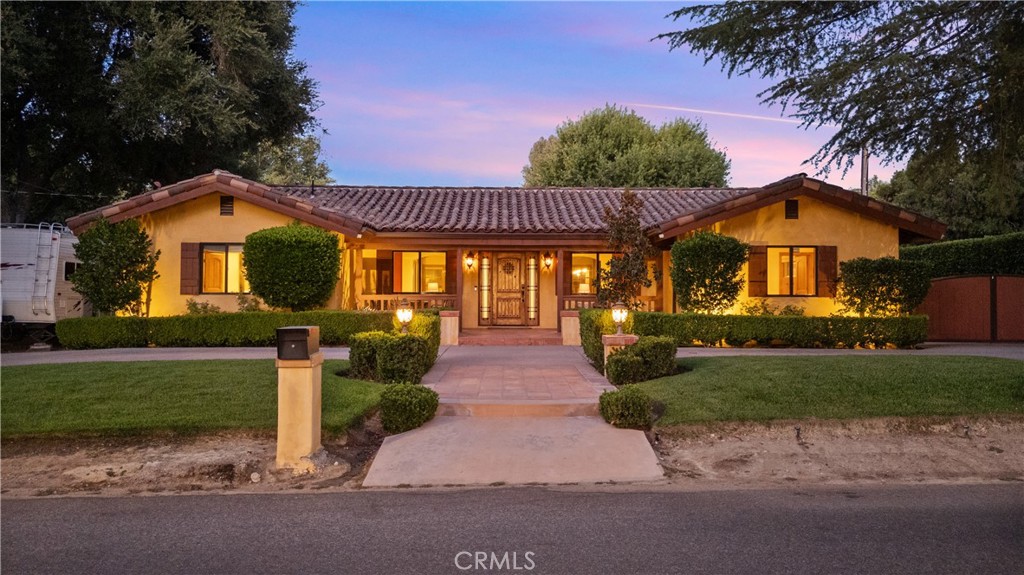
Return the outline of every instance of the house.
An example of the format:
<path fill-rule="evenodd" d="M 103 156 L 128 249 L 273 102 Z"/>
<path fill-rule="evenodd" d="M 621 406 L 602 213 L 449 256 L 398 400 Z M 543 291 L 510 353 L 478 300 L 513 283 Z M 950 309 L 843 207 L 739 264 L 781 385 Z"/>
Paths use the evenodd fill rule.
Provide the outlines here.
<path fill-rule="evenodd" d="M 327 307 L 337 309 L 390 309 L 398 299 L 408 299 L 414 306 L 459 309 L 460 328 L 507 326 L 560 328 L 561 312 L 594 306 L 603 263 L 613 256 L 607 250 L 601 216 L 605 207 L 617 205 L 620 190 L 565 188 L 492 188 L 316 186 L 269 186 L 218 170 L 76 216 L 67 223 L 78 234 L 101 216 L 113 222 L 138 217 L 162 254 L 151 294 L 150 315 L 184 314 L 188 298 L 209 302 L 225 310 L 236 309 L 237 294 L 248 291 L 242 268 L 242 243 L 249 232 L 299 221 L 338 233 L 342 252 L 342 274 Z M 670 244 L 694 230 L 711 229 L 751 244 L 750 258 L 743 271 L 748 285 L 735 311 L 749 298 L 766 298 L 778 306 L 790 304 L 804 308 L 809 315 L 827 315 L 838 310 L 831 293 L 839 262 L 858 257 L 897 256 L 900 243 L 938 240 L 946 230 L 943 223 L 800 174 L 761 187 L 698 189 L 634 189 L 644 203 L 642 223 L 661 255 L 649 264 L 668 271 Z M 641 294 L 645 310 L 673 311 L 674 300 L 668 274 Z"/>

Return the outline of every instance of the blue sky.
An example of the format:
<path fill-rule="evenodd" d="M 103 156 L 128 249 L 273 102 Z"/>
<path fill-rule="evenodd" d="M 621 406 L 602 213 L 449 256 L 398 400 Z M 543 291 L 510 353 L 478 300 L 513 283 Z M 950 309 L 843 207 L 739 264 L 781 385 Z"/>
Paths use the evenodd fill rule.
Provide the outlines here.
<path fill-rule="evenodd" d="M 800 171 L 814 175 L 818 168 L 802 164 L 832 135 L 829 129 L 805 130 L 779 116 L 782 110 L 761 105 L 756 94 L 771 84 L 759 78 L 727 78 L 716 62 L 705 66 L 702 58 L 681 50 L 670 52 L 665 41 L 650 41 L 655 35 L 686 27 L 665 17 L 682 2 L 593 3 L 589 2 L 458 2 L 454 3 L 313 2 L 300 6 L 293 21 L 298 30 L 294 56 L 308 63 L 310 75 L 319 82 L 322 106 L 316 113 L 328 134 L 322 138 L 325 158 L 338 184 L 389 185 L 519 186 L 531 146 L 537 139 L 553 134 L 558 125 L 608 103 L 632 108 L 655 125 L 680 117 L 704 123 L 716 145 L 732 159 L 731 186 L 760 186 Z M 859 171 L 845 175 L 833 170 L 825 179 L 851 188 L 859 184 Z M 673 108 L 769 117 L 783 122 L 677 110 Z M 871 164 L 871 173 L 887 180 L 894 168 Z"/>

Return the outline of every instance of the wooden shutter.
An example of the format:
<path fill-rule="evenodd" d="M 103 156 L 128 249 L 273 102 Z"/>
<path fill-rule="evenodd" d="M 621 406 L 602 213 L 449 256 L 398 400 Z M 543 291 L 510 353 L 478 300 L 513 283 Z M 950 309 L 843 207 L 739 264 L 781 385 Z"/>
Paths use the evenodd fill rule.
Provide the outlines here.
<path fill-rule="evenodd" d="M 747 272 L 748 288 L 748 297 L 763 297 L 767 296 L 767 246 L 751 246 L 748 255 L 748 268 Z"/>
<path fill-rule="evenodd" d="M 377 253 L 378 289 L 377 293 L 381 295 L 393 294 L 394 278 L 392 277 L 393 263 L 393 252 L 389 250 L 378 250 Z"/>
<path fill-rule="evenodd" d="M 459 261 L 458 260 L 457 251 L 453 250 L 448 250 L 446 253 L 445 276 L 445 294 L 457 294 L 457 287 L 456 285 Z"/>
<path fill-rule="evenodd" d="M 199 276 L 200 268 L 200 243 L 181 243 L 181 256 L 180 293 L 184 295 L 196 295 L 200 293 L 200 280 Z"/>
<path fill-rule="evenodd" d="M 838 271 L 837 246 L 817 246 L 817 296 L 822 297 L 833 297 L 835 294 L 835 288 Z"/>

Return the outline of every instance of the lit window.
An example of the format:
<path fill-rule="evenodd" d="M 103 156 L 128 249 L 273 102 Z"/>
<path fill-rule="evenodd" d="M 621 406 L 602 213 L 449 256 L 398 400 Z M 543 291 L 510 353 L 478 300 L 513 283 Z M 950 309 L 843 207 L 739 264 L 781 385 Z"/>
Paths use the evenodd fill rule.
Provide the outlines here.
<path fill-rule="evenodd" d="M 420 289 L 422 293 L 443 293 L 445 290 L 445 279 L 446 256 L 445 252 L 423 252 L 421 255 L 421 261 L 422 271 L 421 275 L 422 281 Z"/>
<path fill-rule="evenodd" d="M 597 279 L 598 270 L 597 265 L 598 261 L 597 254 L 572 254 L 571 285 L 571 293 L 575 295 L 590 295 L 596 293 Z"/>
<path fill-rule="evenodd" d="M 244 274 L 244 258 L 242 252 L 242 244 L 204 244 L 202 250 L 202 293 L 248 293 L 250 289 Z"/>
<path fill-rule="evenodd" d="M 816 296 L 816 250 L 812 247 L 768 247 L 767 254 L 768 295 L 783 296 Z"/>
<path fill-rule="evenodd" d="M 393 256 L 394 274 L 394 293 L 446 293 L 446 252 L 395 252 Z"/>

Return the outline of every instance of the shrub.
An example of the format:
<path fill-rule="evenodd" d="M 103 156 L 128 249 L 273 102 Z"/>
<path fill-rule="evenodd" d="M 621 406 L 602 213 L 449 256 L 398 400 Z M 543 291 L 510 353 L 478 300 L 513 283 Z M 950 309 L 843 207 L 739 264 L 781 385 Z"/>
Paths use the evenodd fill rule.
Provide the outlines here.
<path fill-rule="evenodd" d="M 388 383 L 397 383 L 406 382 L 418 384 L 430 366 L 428 362 L 429 346 L 425 337 L 412 333 L 397 335 L 380 339 L 380 345 L 377 349 L 377 373 L 379 380 Z"/>
<path fill-rule="evenodd" d="M 860 315 L 881 316 L 905 315 L 913 312 L 924 300 L 931 285 L 928 264 L 920 261 L 900 260 L 890 257 L 875 259 L 857 258 L 841 262 L 836 299 L 846 310 Z"/>
<path fill-rule="evenodd" d="M 409 333 L 417 334 L 422 336 L 427 339 L 428 346 L 425 370 L 429 370 L 433 365 L 437 357 L 440 345 L 440 340 L 441 328 L 440 317 L 437 310 L 418 310 L 414 315 L 412 320 L 408 328 Z M 400 332 L 400 324 L 392 313 L 393 321 L 393 328 L 395 332 Z"/>
<path fill-rule="evenodd" d="M 297 224 L 265 229 L 247 235 L 243 249 L 245 272 L 253 293 L 271 306 L 301 311 L 323 305 L 331 295 L 338 280 L 340 261 L 338 236 L 321 228 Z"/>
<path fill-rule="evenodd" d="M 94 349 L 140 347 L 147 347 L 149 339 L 147 318 L 135 317 L 107 317 L 68 318 L 58 321 L 56 325 L 56 333 L 61 345 L 69 349 Z"/>
<path fill-rule="evenodd" d="M 596 308 L 579 310 L 580 333 L 583 350 L 590 362 L 598 371 L 604 372 L 604 356 L 602 334 L 615 334 L 616 328 L 610 310 Z M 629 317 L 623 326 L 624 332 L 631 333 L 635 313 L 630 313 Z"/>
<path fill-rule="evenodd" d="M 674 244 L 671 249 L 671 280 L 681 311 L 715 313 L 730 308 L 736 301 L 744 284 L 739 272 L 747 259 L 749 246 L 739 240 L 710 231 L 702 231 Z"/>
<path fill-rule="evenodd" d="M 222 309 L 214 304 L 207 302 L 202 302 L 198 301 L 193 298 L 188 298 L 186 301 L 186 313 L 189 315 L 203 315 L 217 313 L 222 313 Z"/>
<path fill-rule="evenodd" d="M 378 380 L 378 353 L 383 347 L 384 341 L 394 336 L 381 331 L 355 333 L 350 340 L 349 360 L 350 364 L 349 371 L 350 376 L 357 379 Z"/>
<path fill-rule="evenodd" d="M 608 380 L 615 385 L 623 385 L 635 383 L 669 375 L 674 372 L 676 367 L 675 356 L 677 348 L 673 339 L 669 337 L 651 336 L 640 337 L 636 344 L 622 348 L 611 354 L 607 360 L 606 369 Z"/>
<path fill-rule="evenodd" d="M 866 318 L 842 316 L 823 317 L 809 316 L 764 316 L 673 314 L 658 312 L 637 312 L 632 315 L 632 332 L 640 336 L 661 335 L 671 337 L 677 346 L 688 346 L 696 344 L 717 345 L 722 341 L 731 345 L 742 345 L 751 341 L 763 346 L 767 345 L 810 348 L 819 347 L 878 347 L 889 345 L 908 347 L 924 342 L 927 336 L 927 316 L 908 316 L 881 318 Z M 583 323 L 583 315 L 581 312 L 581 330 Z"/>
<path fill-rule="evenodd" d="M 75 247 L 75 255 L 81 262 L 70 279 L 75 291 L 83 295 L 97 313 L 110 314 L 119 311 L 126 311 L 134 315 L 144 315 L 143 295 L 145 286 L 157 278 L 156 264 L 160 255 L 160 250 L 154 251 L 151 240 L 137 219 L 131 219 L 113 224 L 104 219 L 100 219 L 81 235 Z"/>
<path fill-rule="evenodd" d="M 385 431 L 389 433 L 401 433 L 419 427 L 434 417 L 439 404 L 438 395 L 435 391 L 420 385 L 404 383 L 387 386 L 381 393 L 380 400 L 380 409 L 382 425 Z"/>
<path fill-rule="evenodd" d="M 262 311 L 261 304 L 258 297 L 240 293 L 237 297 L 237 312 L 253 312 Z"/>
<path fill-rule="evenodd" d="M 929 264 L 931 278 L 967 275 L 1024 275 L 1024 231 L 996 236 L 942 242 L 918 246 L 905 246 L 900 249 L 900 259 L 925 262 Z"/>
<path fill-rule="evenodd" d="M 602 417 L 609 423 L 616 427 L 625 428 L 646 429 L 650 427 L 652 420 L 653 401 L 642 389 L 636 386 L 627 386 L 621 389 L 602 393 L 599 399 L 599 406 Z"/>
<path fill-rule="evenodd" d="M 282 312 L 263 312 L 229 313 L 143 318 L 111 317 L 103 318 L 76 318 L 58 321 L 58 337 L 66 348 L 93 348 L 120 347 L 124 345 L 109 343 L 120 337 L 115 334 L 126 330 L 133 333 L 138 342 L 136 346 L 151 344 L 158 346 L 197 347 L 224 346 L 272 346 L 276 342 L 276 328 L 294 325 L 320 325 L 321 345 L 348 345 L 353 334 L 366 331 L 391 330 L 393 314 L 386 312 L 338 311 L 311 311 L 298 313 Z M 436 315 L 432 321 L 440 322 Z"/>

